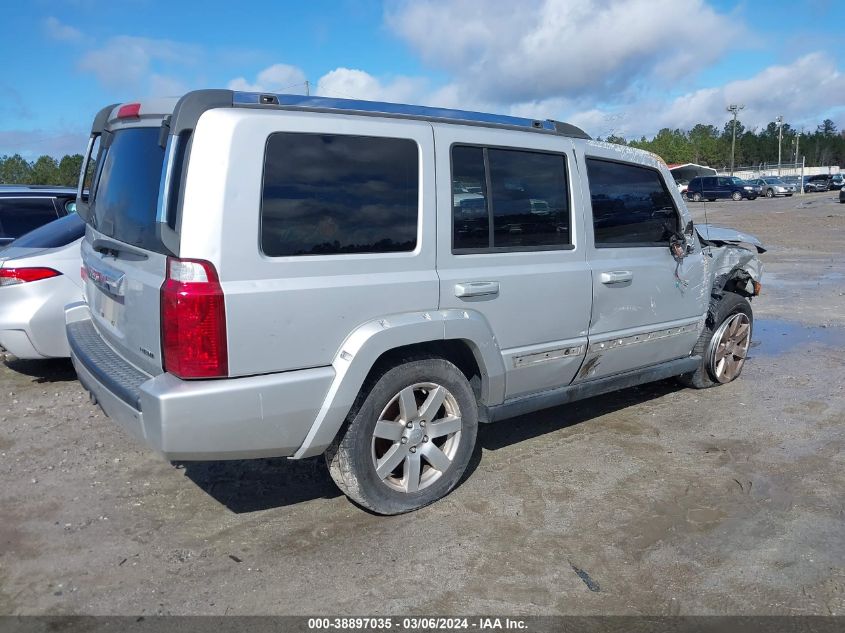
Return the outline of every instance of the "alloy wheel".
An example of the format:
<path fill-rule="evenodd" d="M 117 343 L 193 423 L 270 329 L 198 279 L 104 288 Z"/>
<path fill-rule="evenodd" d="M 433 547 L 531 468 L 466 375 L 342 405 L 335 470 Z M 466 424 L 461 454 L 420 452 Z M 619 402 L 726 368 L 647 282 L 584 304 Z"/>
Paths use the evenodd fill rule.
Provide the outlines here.
<path fill-rule="evenodd" d="M 745 313 L 739 312 L 725 320 L 714 334 L 710 348 L 710 366 L 714 379 L 720 383 L 728 383 L 738 376 L 746 359 L 751 337 L 751 321 Z"/>
<path fill-rule="evenodd" d="M 444 386 L 431 383 L 418 383 L 404 388 L 391 399 L 380 415 L 374 430 L 372 440 L 372 461 L 378 478 L 391 488 L 404 493 L 413 493 L 432 485 L 448 470 L 457 453 L 461 438 L 462 419 L 460 409 L 454 396 Z"/>

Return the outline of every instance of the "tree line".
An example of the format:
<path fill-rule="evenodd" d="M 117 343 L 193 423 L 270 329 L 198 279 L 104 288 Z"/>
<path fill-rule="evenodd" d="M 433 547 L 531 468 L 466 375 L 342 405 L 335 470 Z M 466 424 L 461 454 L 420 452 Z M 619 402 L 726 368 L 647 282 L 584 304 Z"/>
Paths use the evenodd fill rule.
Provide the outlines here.
<path fill-rule="evenodd" d="M 66 186 L 76 187 L 78 181 L 83 158 L 81 154 L 66 155 L 59 160 L 47 155 L 43 155 L 31 163 L 18 154 L 0 156 L 0 184 L 43 185 Z"/>
<path fill-rule="evenodd" d="M 663 128 L 650 141 L 643 136 L 638 140 L 629 140 L 613 134 L 602 140 L 647 150 L 659 155 L 668 163 L 698 163 L 720 169 L 730 166 L 730 158 L 733 121 L 729 120 L 720 131 L 715 125 L 698 124 L 688 131 Z M 798 163 L 804 155 L 807 166 L 845 165 L 845 133 L 840 133 L 832 120 L 826 119 L 811 133 L 800 133 L 787 123 L 783 124 L 781 150 L 783 163 L 796 162 L 796 143 Z M 83 158 L 80 154 L 66 155 L 59 160 L 44 154 L 31 163 L 18 154 L 0 156 L 0 184 L 26 184 L 76 186 Z M 776 163 L 778 155 L 778 130 L 776 122 L 771 122 L 763 129 L 747 129 L 738 119 L 736 126 L 735 166 L 752 166 L 764 163 Z"/>
<path fill-rule="evenodd" d="M 733 119 L 727 121 L 721 131 L 714 125 L 698 124 L 688 131 L 664 128 L 652 139 L 627 140 L 623 137 L 611 135 L 604 140 L 650 151 L 660 156 L 669 164 L 696 163 L 722 169 L 730 166 Z M 832 120 L 826 119 L 811 133 L 798 131 L 787 123 L 782 124 L 781 163 L 800 163 L 803 155 L 807 166 L 845 165 L 845 134 L 840 133 Z M 778 125 L 773 120 L 763 129 L 748 129 L 737 119 L 736 130 L 735 166 L 753 166 L 769 163 L 778 163 Z"/>

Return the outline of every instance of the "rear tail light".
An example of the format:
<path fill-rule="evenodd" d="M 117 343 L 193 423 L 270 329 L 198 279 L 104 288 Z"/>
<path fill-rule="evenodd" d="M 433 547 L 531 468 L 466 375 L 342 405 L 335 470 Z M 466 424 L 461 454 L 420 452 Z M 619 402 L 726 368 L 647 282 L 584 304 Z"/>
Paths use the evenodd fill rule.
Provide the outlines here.
<path fill-rule="evenodd" d="M 228 376 L 228 359 L 224 295 L 214 266 L 208 261 L 167 258 L 167 277 L 161 288 L 161 329 L 164 369 L 180 378 L 212 378 Z"/>
<path fill-rule="evenodd" d="M 27 268 L 0 268 L 0 286 L 8 286 L 37 281 L 54 277 L 61 275 L 60 272 L 50 268 L 42 267 L 31 267 Z"/>

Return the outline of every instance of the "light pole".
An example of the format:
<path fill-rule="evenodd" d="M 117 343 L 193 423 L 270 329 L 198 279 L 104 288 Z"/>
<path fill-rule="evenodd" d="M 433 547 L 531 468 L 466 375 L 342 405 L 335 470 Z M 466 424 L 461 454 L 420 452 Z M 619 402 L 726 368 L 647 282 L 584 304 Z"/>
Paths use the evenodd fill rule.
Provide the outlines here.
<path fill-rule="evenodd" d="M 731 155 L 731 164 L 730 175 L 733 176 L 734 172 L 735 141 L 736 131 L 736 124 L 738 111 L 742 110 L 745 106 L 742 104 L 732 104 L 727 107 L 727 111 L 731 112 L 733 115 L 732 144 Z"/>
<path fill-rule="evenodd" d="M 781 176 L 781 152 L 782 136 L 783 116 L 779 115 L 776 119 L 778 130 L 778 176 Z"/>

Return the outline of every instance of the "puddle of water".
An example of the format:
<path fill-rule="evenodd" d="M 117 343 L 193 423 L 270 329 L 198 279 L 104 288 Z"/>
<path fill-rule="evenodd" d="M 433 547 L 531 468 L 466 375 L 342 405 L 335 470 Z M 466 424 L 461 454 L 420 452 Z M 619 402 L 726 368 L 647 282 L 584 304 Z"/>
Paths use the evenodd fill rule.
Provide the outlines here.
<path fill-rule="evenodd" d="M 779 355 L 797 348 L 805 348 L 812 344 L 821 344 L 833 347 L 845 348 L 845 328 L 839 327 L 812 327 L 801 323 L 785 320 L 760 318 L 754 320 L 751 346 L 754 350 L 754 355 Z"/>
<path fill-rule="evenodd" d="M 786 279 L 774 273 L 766 272 L 763 279 L 763 284 L 777 287 L 788 286 L 815 286 L 824 283 L 832 283 L 839 282 L 845 279 L 845 274 L 838 272 L 831 272 L 815 277 L 801 277 L 797 279 Z"/>

